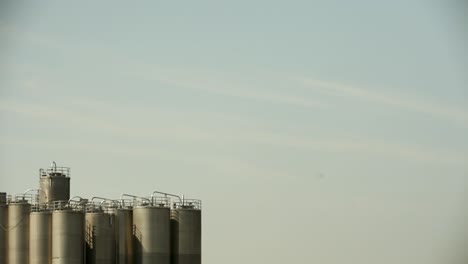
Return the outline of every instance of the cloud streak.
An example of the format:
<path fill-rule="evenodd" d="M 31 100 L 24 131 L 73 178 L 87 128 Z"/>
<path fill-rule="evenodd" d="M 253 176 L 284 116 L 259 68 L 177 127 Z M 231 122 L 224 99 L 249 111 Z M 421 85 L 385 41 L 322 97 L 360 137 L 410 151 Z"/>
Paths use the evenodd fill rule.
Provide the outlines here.
<path fill-rule="evenodd" d="M 155 123 L 145 123 L 144 120 L 131 125 L 114 122 L 106 116 L 100 116 L 95 114 L 70 110 L 57 106 L 52 107 L 41 105 L 0 102 L 0 111 L 5 112 L 11 112 L 19 114 L 28 119 L 32 119 L 36 122 L 45 122 L 60 123 L 63 128 L 78 131 L 85 129 L 93 133 L 104 135 L 110 138 L 127 140 L 134 139 L 146 144 L 137 144 L 140 154 L 145 153 L 152 155 L 155 146 L 163 142 L 170 144 L 174 142 L 184 142 L 194 149 L 200 146 L 207 147 L 212 145 L 259 146 L 263 145 L 284 148 L 293 148 L 322 153 L 332 153 L 344 156 L 361 156 L 370 158 L 379 157 L 388 157 L 421 162 L 440 164 L 463 165 L 467 158 L 466 154 L 453 152 L 445 153 L 435 149 L 427 149 L 423 147 L 370 139 L 351 139 L 343 137 L 332 138 L 326 137 L 297 137 L 250 128 L 240 127 L 235 124 L 221 127 L 210 125 L 211 121 L 201 126 L 192 123 L 174 122 L 168 119 L 160 120 L 156 117 Z M 19 144 L 23 141 L 11 139 L 3 142 L 2 144 Z M 88 151 L 99 146 L 103 143 L 97 142 L 85 147 Z M 107 103 L 107 108 L 119 109 L 120 106 Z M 116 154 L 120 151 L 118 147 L 112 147 Z M 191 119 L 190 115 L 186 118 Z"/>
<path fill-rule="evenodd" d="M 3 32 L 11 42 L 24 42 L 42 47 L 51 48 L 55 50 L 63 50 L 63 47 L 71 48 L 76 52 L 80 52 L 86 55 L 93 54 L 97 54 L 97 58 L 105 57 L 106 59 L 104 63 L 108 64 L 107 67 L 117 67 L 113 64 L 109 64 L 107 60 L 125 61 L 127 62 L 119 65 L 126 65 L 129 67 L 124 69 L 121 68 L 113 69 L 132 76 L 134 71 L 138 77 L 185 89 L 195 90 L 220 96 L 271 103 L 279 105 L 284 105 L 307 108 L 320 108 L 327 107 L 328 104 L 298 96 L 282 93 L 275 93 L 270 90 L 261 91 L 245 85 L 233 85 L 231 80 L 225 80 L 226 76 L 222 76 L 221 80 L 216 80 L 214 72 L 204 72 L 199 69 L 193 69 L 185 70 L 181 68 L 173 69 L 161 66 L 156 68 L 154 64 L 148 65 L 139 61 L 130 60 L 119 55 L 109 54 L 107 49 L 99 46 L 84 47 L 78 46 L 72 43 L 67 43 L 62 40 L 54 38 L 50 36 L 46 37 L 29 32 L 20 30 L 10 25 L 0 25 L 0 32 Z M 138 72 L 133 69 L 140 69 Z M 31 85 L 28 85 L 31 89 Z"/>
<path fill-rule="evenodd" d="M 272 103 L 280 105 L 284 105 L 307 108 L 324 108 L 330 106 L 326 103 L 310 99 L 297 95 L 291 95 L 290 90 L 288 94 L 275 92 L 270 89 L 257 89 L 248 84 L 237 84 L 223 76 L 224 78 L 217 77 L 212 73 L 203 73 L 192 68 L 189 72 L 198 72 L 195 76 L 181 69 L 169 70 L 166 68 L 153 68 L 153 70 L 144 73 L 143 78 L 169 85 L 186 89 L 195 90 L 222 96 Z"/>
<path fill-rule="evenodd" d="M 343 137 L 341 138 L 299 138 L 287 136 L 282 136 L 270 134 L 266 134 L 258 139 L 272 145 L 279 144 L 285 146 L 302 149 L 314 150 L 320 152 L 333 153 L 356 157 L 360 156 L 372 158 L 376 156 L 383 157 L 399 158 L 422 162 L 450 164 L 465 164 L 468 157 L 466 154 L 453 152 L 444 152 L 432 149 L 414 145 L 403 144 L 396 142 L 392 142 L 376 139 L 351 139 Z"/>
<path fill-rule="evenodd" d="M 299 78 L 294 78 L 295 82 L 300 84 L 319 89 L 323 89 L 335 96 L 345 96 L 362 100 L 369 102 L 415 112 L 429 115 L 441 119 L 462 124 L 466 126 L 468 125 L 468 110 L 435 103 L 424 102 L 416 100 L 403 96 L 391 95 L 360 88 L 354 86 L 319 80 L 301 77 Z"/>

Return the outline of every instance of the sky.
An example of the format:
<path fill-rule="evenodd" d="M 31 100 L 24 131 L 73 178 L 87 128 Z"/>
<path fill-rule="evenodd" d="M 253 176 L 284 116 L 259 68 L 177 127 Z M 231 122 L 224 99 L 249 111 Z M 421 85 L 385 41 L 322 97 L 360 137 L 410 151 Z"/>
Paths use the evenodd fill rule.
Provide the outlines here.
<path fill-rule="evenodd" d="M 99 196 L 117 198 L 123 193 L 147 196 L 156 190 L 202 199 L 203 215 L 202 259 L 205 264 L 271 263 L 459 264 L 468 262 L 468 139 L 468 3 L 461 1 L 139 1 L 135 3 L 115 1 L 1 1 L 0 13 L 0 190 L 13 194 L 38 186 L 38 169 L 47 167 L 55 160 L 59 166 L 71 167 L 71 194 L 86 197 Z"/>

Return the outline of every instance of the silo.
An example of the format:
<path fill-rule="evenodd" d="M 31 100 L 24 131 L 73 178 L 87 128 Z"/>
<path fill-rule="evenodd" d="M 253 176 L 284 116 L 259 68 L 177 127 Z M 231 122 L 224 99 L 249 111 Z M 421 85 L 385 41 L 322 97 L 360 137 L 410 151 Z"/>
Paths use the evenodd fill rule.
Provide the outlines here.
<path fill-rule="evenodd" d="M 133 264 L 133 256 L 134 258 L 133 249 L 133 240 L 132 236 L 133 232 L 133 213 L 132 209 L 120 208 L 115 211 L 116 217 L 116 230 L 117 252 L 117 264 Z"/>
<path fill-rule="evenodd" d="M 23 200 L 19 200 L 10 202 L 8 206 L 8 244 L 7 248 L 8 252 L 8 264 L 24 264 L 29 262 L 29 219 L 30 209 L 31 205 L 27 201 Z"/>
<path fill-rule="evenodd" d="M 115 216 L 116 215 L 102 212 L 87 212 L 85 215 L 85 230 L 86 236 L 85 236 L 87 252 L 86 253 L 86 264 L 115 264 Z"/>
<path fill-rule="evenodd" d="M 144 206 L 136 206 L 133 210 L 133 217 L 135 249 L 135 263 L 138 264 L 170 264 L 170 210 L 168 207 L 160 206 L 154 206 L 146 205 Z"/>
<path fill-rule="evenodd" d="M 64 167 L 56 167 L 54 162 L 54 165 L 47 169 L 40 169 L 40 181 L 39 204 L 50 204 L 55 201 L 68 201 L 70 198 L 70 168 Z"/>
<path fill-rule="evenodd" d="M 7 262 L 7 235 L 8 221 L 8 208 L 6 202 L 6 193 L 0 193 L 0 264 L 6 264 Z"/>
<path fill-rule="evenodd" d="M 178 205 L 175 209 L 171 211 L 171 255 L 173 264 L 201 264 L 201 204 L 197 199 L 192 202 L 188 202 L 188 204 Z"/>
<path fill-rule="evenodd" d="M 52 212 L 52 264 L 84 264 L 84 214 L 80 211 L 76 211 L 69 209 L 64 210 L 59 210 Z"/>
<path fill-rule="evenodd" d="M 30 250 L 29 257 L 29 264 L 47 264 L 51 263 L 51 252 L 52 248 L 51 229 L 52 228 L 51 223 L 51 213 L 46 211 L 40 212 L 30 212 L 30 229 L 29 246 Z"/>

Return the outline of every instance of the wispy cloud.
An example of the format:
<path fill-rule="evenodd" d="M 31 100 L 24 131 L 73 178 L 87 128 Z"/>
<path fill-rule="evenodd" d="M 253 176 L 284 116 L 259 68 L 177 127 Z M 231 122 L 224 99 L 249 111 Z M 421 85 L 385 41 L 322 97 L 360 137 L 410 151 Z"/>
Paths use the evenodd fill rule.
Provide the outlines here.
<path fill-rule="evenodd" d="M 216 76 L 216 72 L 205 73 L 195 69 L 186 70 L 182 69 L 169 69 L 161 67 L 157 68 L 153 66 L 151 71 L 143 71 L 142 77 L 154 81 L 186 89 L 190 89 L 205 92 L 222 96 L 252 100 L 260 102 L 267 102 L 281 105 L 285 105 L 297 107 L 312 108 L 321 108 L 328 107 L 328 104 L 309 98 L 305 98 L 299 95 L 291 95 L 291 90 L 287 93 L 275 91 L 272 89 L 265 89 L 265 87 L 255 87 L 247 82 L 239 84 L 234 80 L 229 80 L 227 76 Z M 198 74 L 193 74 L 194 71 Z"/>
<path fill-rule="evenodd" d="M 468 125 L 468 110 L 454 107 L 433 102 L 425 102 L 407 97 L 402 95 L 392 95 L 361 88 L 350 85 L 343 84 L 326 81 L 300 77 L 294 77 L 293 80 L 300 84 L 324 90 L 324 91 L 336 96 L 345 96 L 363 100 L 369 102 L 388 106 L 429 115 L 441 119 Z"/>
<path fill-rule="evenodd" d="M 386 140 L 364 138 L 352 139 L 344 137 L 340 138 L 300 138 L 270 134 L 266 134 L 258 138 L 259 141 L 263 141 L 269 144 L 279 144 L 289 147 L 312 150 L 320 152 L 334 153 L 352 157 L 368 157 L 372 158 L 377 157 L 399 158 L 412 161 L 449 164 L 465 164 L 468 157 L 467 153 L 446 152 L 422 146 L 403 144 Z"/>
<path fill-rule="evenodd" d="M 56 106 L 52 107 L 40 105 L 0 102 L 0 112 L 13 112 L 22 115 L 26 118 L 31 118 L 36 122 L 52 121 L 60 123 L 63 128 L 82 131 L 84 129 L 118 140 L 138 139 L 141 143 L 146 141 L 145 145 L 127 146 L 130 150 L 124 153 L 140 153 L 137 155 L 152 155 L 156 143 L 151 140 L 157 139 L 161 142 L 187 142 L 195 149 L 199 146 L 221 145 L 256 146 L 266 145 L 271 146 L 302 149 L 320 153 L 333 153 L 343 157 L 351 157 L 358 156 L 371 158 L 380 157 L 387 157 L 426 163 L 464 165 L 467 159 L 466 153 L 445 152 L 435 149 L 421 146 L 404 144 L 383 140 L 363 138 L 359 139 L 319 137 L 296 137 L 253 128 L 241 127 L 232 124 L 221 127 L 208 123 L 202 126 L 189 123 L 174 122 L 168 119 L 164 120 L 156 120 L 152 123 L 146 123 L 144 119 L 132 124 L 115 122 L 107 117 L 96 115 L 91 112 L 80 112 Z M 86 145 L 85 149 L 99 148 L 103 143 L 96 142 Z M 21 144 L 22 140 L 5 140 L 2 144 Z M 112 111 L 121 107 L 106 102 L 106 107 Z M 105 149 L 122 153 L 122 149 L 114 146 Z M 82 144 L 66 145 L 78 149 L 83 149 Z"/>
<path fill-rule="evenodd" d="M 165 120 L 158 119 L 157 113 L 152 113 L 152 119 L 160 121 L 157 126 L 158 122 L 145 122 L 145 115 L 140 115 L 145 112 L 140 109 L 134 109 L 131 115 L 140 117 L 139 119 L 133 120 L 128 118 L 124 125 L 118 116 L 125 113 L 125 109 L 121 106 L 109 103 L 93 103 L 106 106 L 107 113 L 103 114 L 94 113 L 88 109 L 89 104 L 79 107 L 74 108 L 70 107 L 72 104 L 66 107 L 56 104 L 53 106 L 28 102 L 6 101 L 0 101 L 0 111 L 4 113 L 8 112 L 17 114 L 26 118 L 31 118 L 36 123 L 60 124 L 64 128 L 72 128 L 79 131 L 91 131 L 95 133 L 102 133 L 119 137 L 126 137 L 145 138 L 160 137 L 164 138 L 176 135 L 178 131 L 184 131 L 178 128 L 179 124 L 173 120 L 169 127 L 169 122 L 160 123 Z"/>
<path fill-rule="evenodd" d="M 318 100 L 297 95 L 292 94 L 292 91 L 275 91 L 261 87 L 254 86 L 246 82 L 237 83 L 228 75 L 215 70 L 205 71 L 196 68 L 170 67 L 163 65 L 158 66 L 153 64 L 144 63 L 133 58 L 127 58 L 120 54 L 110 53 L 107 48 L 99 45 L 85 46 L 81 46 L 53 36 L 44 36 L 22 30 L 9 25 L 5 25 L 0 28 L 0 33 L 3 33 L 9 41 L 13 42 L 26 43 L 45 48 L 51 48 L 57 51 L 62 51 L 72 49 L 75 54 L 80 53 L 85 57 L 95 54 L 96 63 L 102 65 L 106 64 L 106 69 L 111 69 L 113 73 L 118 71 L 121 76 L 125 76 L 128 78 L 140 78 L 147 81 L 165 84 L 184 89 L 189 89 L 221 96 L 275 104 L 278 105 L 307 108 L 321 108 L 328 107 L 328 104 Z M 38 85 L 30 80 L 26 86 L 32 90 Z M 109 61 L 117 61 L 126 63 L 109 63 Z"/>

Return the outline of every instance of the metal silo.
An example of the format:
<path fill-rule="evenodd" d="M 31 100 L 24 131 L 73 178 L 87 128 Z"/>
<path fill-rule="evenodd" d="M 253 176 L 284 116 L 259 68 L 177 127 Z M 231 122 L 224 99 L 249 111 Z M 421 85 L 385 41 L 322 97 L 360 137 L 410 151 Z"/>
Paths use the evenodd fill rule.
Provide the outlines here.
<path fill-rule="evenodd" d="M 57 167 L 54 161 L 52 165 L 49 169 L 40 169 L 39 173 L 40 179 L 40 183 L 39 204 L 47 204 L 51 205 L 55 201 L 68 201 L 70 198 L 70 168 L 64 167 Z"/>
<path fill-rule="evenodd" d="M 97 263 L 102 264 L 115 264 L 115 215 L 103 212 L 98 210 L 99 211 L 87 212 L 85 215 L 85 220 L 86 246 L 87 250 L 86 255 L 86 264 L 93 264 Z"/>
<path fill-rule="evenodd" d="M 173 264 L 201 264 L 201 200 L 185 200 L 181 203 L 175 203 L 175 207 L 171 212 L 171 246 L 172 250 L 171 255 Z"/>
<path fill-rule="evenodd" d="M 47 264 L 51 263 L 52 243 L 51 230 L 52 232 L 52 217 L 50 212 L 46 211 L 39 211 L 35 212 L 30 212 L 30 229 L 29 246 L 30 250 L 29 257 L 29 264 Z"/>
<path fill-rule="evenodd" d="M 133 230 L 133 210 L 129 208 L 120 208 L 115 211 L 116 217 L 116 230 L 117 252 L 117 264 L 133 264 L 133 256 L 134 258 L 133 249 L 133 236 L 132 238 Z"/>
<path fill-rule="evenodd" d="M 82 211 L 69 208 L 61 210 L 56 210 L 52 212 L 52 264 L 84 264 L 84 215 Z"/>
<path fill-rule="evenodd" d="M 7 235 L 8 221 L 8 208 L 6 202 L 6 193 L 0 193 L 0 264 L 6 264 L 7 262 Z"/>
<path fill-rule="evenodd" d="M 8 252 L 8 264 L 24 264 L 29 262 L 29 219 L 30 209 L 31 205 L 25 200 L 16 200 L 10 202 L 8 206 L 8 244 L 7 248 Z"/>
<path fill-rule="evenodd" d="M 170 264 L 170 211 L 167 202 L 161 203 L 151 203 L 148 198 L 148 203 L 143 203 L 134 207 L 133 214 L 135 257 L 135 264 Z"/>

